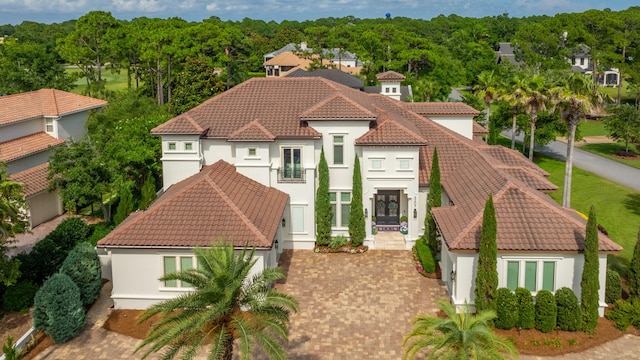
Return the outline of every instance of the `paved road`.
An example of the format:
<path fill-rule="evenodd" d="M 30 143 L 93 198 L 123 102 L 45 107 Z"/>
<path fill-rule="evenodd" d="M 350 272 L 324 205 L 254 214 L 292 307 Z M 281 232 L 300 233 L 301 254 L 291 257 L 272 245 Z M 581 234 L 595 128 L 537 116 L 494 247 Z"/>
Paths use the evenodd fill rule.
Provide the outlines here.
<path fill-rule="evenodd" d="M 640 192 L 640 169 L 635 168 L 588 152 L 575 147 L 574 154 L 573 165 L 578 168 L 588 171 L 633 189 Z M 551 157 L 564 161 L 566 160 L 566 143 L 558 141 L 554 141 L 543 147 L 536 147 L 536 151 L 540 152 Z M 522 135 L 516 136 L 516 141 L 522 142 Z M 510 139 L 510 131 L 505 131 L 503 134 Z"/>

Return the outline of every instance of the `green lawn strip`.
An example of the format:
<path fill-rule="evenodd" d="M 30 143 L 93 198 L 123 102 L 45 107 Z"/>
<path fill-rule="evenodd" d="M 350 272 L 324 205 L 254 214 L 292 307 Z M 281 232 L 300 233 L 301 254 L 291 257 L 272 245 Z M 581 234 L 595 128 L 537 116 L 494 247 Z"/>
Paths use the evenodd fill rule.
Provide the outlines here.
<path fill-rule="evenodd" d="M 590 136 L 607 136 L 609 133 L 605 127 L 603 121 L 593 120 L 586 120 L 581 122 L 579 126 L 581 137 Z"/>
<path fill-rule="evenodd" d="M 640 193 L 611 181 L 574 167 L 572 181 L 571 207 L 584 214 L 588 214 L 590 206 L 594 204 L 598 222 L 608 231 L 609 237 L 624 248 L 620 255 L 622 263 L 628 263 L 632 255 L 637 238 L 638 227 L 640 223 Z M 535 162 L 550 174 L 549 180 L 560 188 L 549 195 L 560 204 L 561 202 L 564 178 L 565 163 L 542 155 Z"/>
<path fill-rule="evenodd" d="M 114 73 L 107 69 L 102 71 L 102 79 L 106 81 L 106 88 L 109 90 L 117 90 L 126 89 L 128 85 L 127 80 L 127 73 L 125 69 L 119 73 Z M 75 87 L 71 91 L 72 93 L 81 94 L 86 90 L 87 85 L 85 77 L 79 77 L 74 83 Z M 80 70 L 72 68 L 66 70 L 67 72 L 72 73 L 79 73 Z"/>
<path fill-rule="evenodd" d="M 620 151 L 625 149 L 624 143 L 620 142 L 616 143 L 601 143 L 587 144 L 580 146 L 580 149 L 587 151 L 594 154 L 599 155 L 618 162 L 637 168 L 640 168 L 640 158 L 632 159 L 626 159 L 614 156 L 616 154 Z M 639 148 L 633 144 L 629 144 L 629 150 L 637 152 L 640 152 Z"/>

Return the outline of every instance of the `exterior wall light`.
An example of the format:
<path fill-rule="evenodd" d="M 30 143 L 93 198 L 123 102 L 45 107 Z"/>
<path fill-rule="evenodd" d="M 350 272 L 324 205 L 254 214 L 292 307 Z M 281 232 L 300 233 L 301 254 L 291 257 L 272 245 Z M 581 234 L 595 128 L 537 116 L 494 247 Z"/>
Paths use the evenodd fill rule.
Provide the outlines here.
<path fill-rule="evenodd" d="M 284 217 L 282 220 L 282 227 L 284 228 L 286 225 L 286 221 Z"/>

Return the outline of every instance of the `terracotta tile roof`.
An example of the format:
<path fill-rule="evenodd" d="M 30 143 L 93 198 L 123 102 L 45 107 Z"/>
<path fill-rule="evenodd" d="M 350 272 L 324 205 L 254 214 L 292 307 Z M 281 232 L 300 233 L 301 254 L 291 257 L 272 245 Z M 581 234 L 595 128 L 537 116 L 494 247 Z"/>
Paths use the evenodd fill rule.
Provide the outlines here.
<path fill-rule="evenodd" d="M 206 131 L 198 124 L 186 114 L 183 114 L 170 120 L 151 130 L 152 134 L 202 134 Z"/>
<path fill-rule="evenodd" d="M 473 124 L 473 130 L 472 130 L 474 135 L 487 134 L 489 133 L 488 129 L 487 129 L 478 123 L 479 122 L 474 121 Z"/>
<path fill-rule="evenodd" d="M 223 161 L 219 161 L 214 164 L 204 167 L 199 173 L 172 186 L 151 205 L 147 210 L 135 212 L 105 238 L 99 241 L 98 247 L 182 247 L 209 246 L 215 241 L 233 241 L 236 245 L 264 247 L 271 247 L 277 233 L 288 199 L 288 195 L 276 189 L 265 186 L 238 173 L 234 166 Z"/>
<path fill-rule="evenodd" d="M 470 115 L 475 116 L 481 113 L 463 102 L 407 102 L 403 104 L 408 107 L 412 111 L 424 116 L 451 115 Z"/>
<path fill-rule="evenodd" d="M 521 153 L 511 149 L 501 146 L 494 146 L 485 144 L 481 144 L 477 147 L 480 152 L 496 166 L 526 168 L 543 176 L 549 176 L 549 173 L 545 171 L 530 161 Z"/>
<path fill-rule="evenodd" d="M 13 180 L 24 184 L 24 194 L 26 198 L 47 190 L 49 183 L 47 177 L 49 172 L 48 167 L 49 163 L 47 162 L 37 166 L 11 175 L 10 178 Z"/>
<path fill-rule="evenodd" d="M 496 210 L 497 228 L 497 243 L 499 251 L 580 251 L 584 250 L 585 229 L 586 221 L 578 216 L 574 211 L 562 208 L 549 198 L 544 199 L 538 194 L 533 193 L 529 188 L 516 186 L 512 182 L 495 194 L 494 201 Z M 454 242 L 447 242 L 451 250 L 476 250 L 479 245 L 482 221 L 482 212 L 469 223 L 464 232 Z M 618 252 L 622 248 L 600 233 L 599 238 L 599 250 L 605 252 Z M 434 216 L 438 216 L 438 224 L 451 213 L 456 211 L 455 207 L 434 209 Z"/>
<path fill-rule="evenodd" d="M 41 89 L 41 90 L 11 95 L 5 96 L 0 96 L 0 126 L 24 120 L 48 116 L 52 117 L 61 116 L 106 106 L 106 101 L 54 89 Z"/>
<path fill-rule="evenodd" d="M 374 128 L 370 130 L 355 141 L 355 145 L 410 145 L 414 146 L 418 145 L 427 145 L 426 140 L 403 126 L 402 125 L 387 118 Z"/>
<path fill-rule="evenodd" d="M 401 74 L 394 71 L 387 71 L 382 73 L 376 74 L 376 79 L 379 81 L 403 81 L 407 78 L 405 76 Z"/>
<path fill-rule="evenodd" d="M 516 179 L 524 183 L 530 187 L 542 191 L 553 191 L 558 190 L 558 186 L 552 183 L 545 177 L 538 172 L 527 167 L 512 167 L 498 166 L 497 168 L 511 176 Z"/>
<path fill-rule="evenodd" d="M 300 118 L 304 120 L 324 120 L 347 119 L 357 119 L 374 120 L 376 115 L 350 98 L 342 94 L 338 93 L 333 96 L 317 104 L 301 114 Z"/>
<path fill-rule="evenodd" d="M 275 136 L 260 124 L 259 120 L 255 120 L 237 130 L 228 136 L 228 141 L 275 141 Z"/>
<path fill-rule="evenodd" d="M 307 67 L 312 61 L 309 59 L 302 58 L 290 51 L 286 51 L 279 54 L 265 62 L 264 61 L 264 65 L 268 65 L 291 66 L 298 66 Z"/>
<path fill-rule="evenodd" d="M 58 146 L 66 142 L 64 140 L 55 138 L 44 132 L 40 132 L 0 143 L 0 160 L 9 162 L 46 150 L 50 147 Z"/>

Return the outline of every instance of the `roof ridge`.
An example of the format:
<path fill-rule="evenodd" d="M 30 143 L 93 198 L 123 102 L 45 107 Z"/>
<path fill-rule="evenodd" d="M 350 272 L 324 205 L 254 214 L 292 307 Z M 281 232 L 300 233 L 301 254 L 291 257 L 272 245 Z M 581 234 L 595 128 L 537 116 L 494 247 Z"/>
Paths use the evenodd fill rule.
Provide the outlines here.
<path fill-rule="evenodd" d="M 55 115 L 58 116 L 59 116 L 60 112 L 58 105 L 57 97 L 56 94 L 55 89 L 47 89 L 50 90 L 53 101 L 54 106 L 55 110 Z"/>
<path fill-rule="evenodd" d="M 252 127 L 257 127 L 262 133 L 266 135 L 270 138 L 274 139 L 277 137 L 276 136 L 263 126 L 257 118 L 239 128 L 235 131 L 228 135 L 227 138 L 230 139 L 235 137 L 242 133 L 244 131 Z"/>
<path fill-rule="evenodd" d="M 204 132 L 204 129 L 196 122 L 195 121 L 192 117 L 187 114 L 184 114 L 187 121 L 196 129 L 200 131 L 200 132 Z"/>
<path fill-rule="evenodd" d="M 321 109 L 322 108 L 332 101 L 340 99 L 355 107 L 358 110 L 370 115 L 372 118 L 376 118 L 376 114 L 372 113 L 372 112 L 361 105 L 356 101 L 347 96 L 340 91 L 341 89 L 337 87 L 335 82 L 330 82 L 333 84 L 329 84 L 330 80 L 319 78 L 323 81 L 332 87 L 336 92 L 331 96 L 318 103 L 307 110 L 300 114 L 299 118 L 305 118 L 305 115 L 307 115 Z"/>

